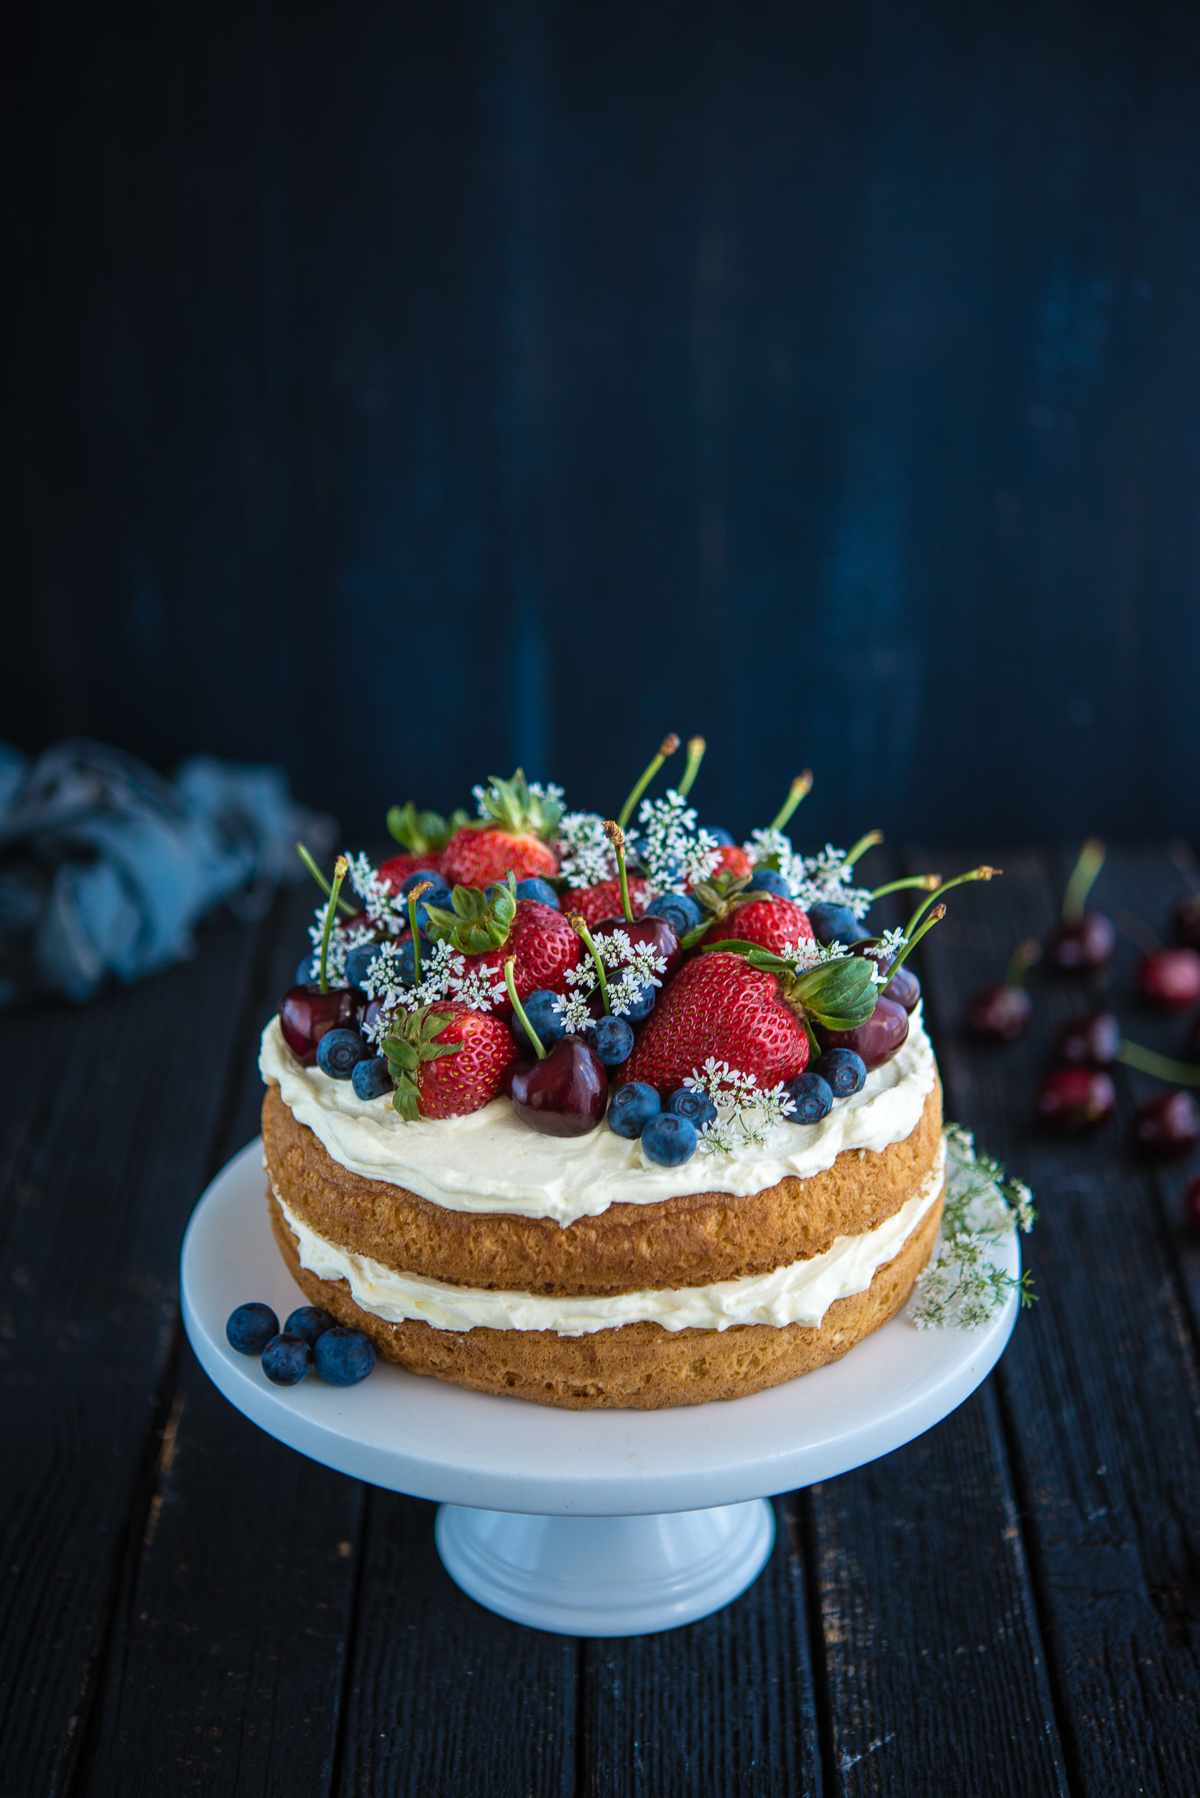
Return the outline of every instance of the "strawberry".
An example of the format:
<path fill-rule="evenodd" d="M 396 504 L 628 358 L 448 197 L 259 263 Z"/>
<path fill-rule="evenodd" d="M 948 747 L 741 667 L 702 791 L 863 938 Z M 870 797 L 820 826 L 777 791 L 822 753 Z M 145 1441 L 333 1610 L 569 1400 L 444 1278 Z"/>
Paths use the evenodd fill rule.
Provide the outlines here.
<path fill-rule="evenodd" d="M 724 871 L 729 872 L 739 879 L 749 877 L 752 872 L 752 864 L 745 850 L 736 845 L 720 845 L 719 850 L 720 862 L 710 879 Z"/>
<path fill-rule="evenodd" d="M 483 1107 L 501 1092 L 506 1075 L 520 1054 L 509 1028 L 497 1018 L 451 1001 L 439 1001 L 415 1013 L 399 1015 L 383 1045 L 396 1087 L 392 1105 L 408 1120 L 466 1115 Z"/>
<path fill-rule="evenodd" d="M 619 879 L 613 878 L 571 892 L 564 897 L 564 903 L 583 917 L 590 929 L 605 918 L 622 916 L 622 897 Z M 649 882 L 639 877 L 630 875 L 627 879 L 631 909 L 635 918 L 643 917 L 654 891 Z"/>
<path fill-rule="evenodd" d="M 809 1060 L 809 1041 L 802 1018 L 785 1000 L 778 975 L 751 967 L 743 958 L 732 954 L 702 954 L 685 965 L 661 995 L 619 1077 L 620 1081 L 642 1081 L 654 1087 L 664 1098 L 682 1086 L 685 1077 L 702 1068 L 709 1057 L 755 1077 L 766 1088 L 801 1074 Z"/>
<path fill-rule="evenodd" d="M 402 853 L 388 859 L 379 864 L 377 872 L 381 880 L 393 894 L 398 893 L 404 881 L 412 874 L 420 870 L 436 873 L 440 872 L 441 856 L 435 853 L 420 855 Z"/>
<path fill-rule="evenodd" d="M 511 956 L 515 958 L 513 976 L 518 997 L 523 1000 L 534 991 L 550 991 L 566 995 L 570 989 L 565 973 L 578 965 L 584 952 L 581 941 L 562 914 L 553 908 L 534 901 L 519 900 L 506 942 L 502 947 L 466 958 L 466 972 L 478 969 L 502 984 L 504 979 L 504 963 Z M 497 1016 L 511 1016 L 511 1005 L 507 996 L 494 1007 Z"/>
<path fill-rule="evenodd" d="M 558 860 L 546 841 L 555 835 L 563 811 L 558 801 L 530 788 L 521 769 L 508 782 L 494 778 L 480 800 L 481 820 L 457 830 L 443 851 L 441 871 L 449 883 L 471 887 L 485 887 L 512 872 L 517 879 L 554 876 L 558 871 Z"/>
<path fill-rule="evenodd" d="M 801 942 L 813 942 L 814 933 L 806 912 L 799 906 L 781 897 L 753 899 L 735 909 L 724 919 L 716 924 L 705 938 L 706 945 L 733 939 L 752 942 L 781 956 Z"/>

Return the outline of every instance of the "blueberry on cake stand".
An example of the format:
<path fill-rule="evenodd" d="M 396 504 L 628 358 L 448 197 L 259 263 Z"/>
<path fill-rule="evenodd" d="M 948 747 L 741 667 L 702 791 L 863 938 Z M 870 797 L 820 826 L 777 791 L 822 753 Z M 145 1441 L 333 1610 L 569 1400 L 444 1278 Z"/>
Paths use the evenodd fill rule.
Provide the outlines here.
<path fill-rule="evenodd" d="M 435 1538 L 446 1571 L 477 1602 L 510 1619 L 544 1630 L 579 1636 L 620 1636 L 665 1630 L 706 1616 L 739 1596 L 761 1571 L 772 1548 L 775 1521 L 767 1498 L 855 1468 L 909 1442 L 957 1408 L 986 1377 L 1008 1341 L 1019 1307 L 1015 1293 L 981 1329 L 918 1330 L 903 1314 L 855 1347 L 845 1359 L 787 1384 L 740 1400 L 655 1411 L 568 1411 L 467 1391 L 381 1363 L 369 1380 L 351 1388 L 326 1387 L 313 1378 L 287 1390 L 270 1385 L 257 1360 L 238 1355 L 225 1340 L 225 1321 L 236 1306 L 252 1298 L 267 1301 L 282 1318 L 301 1300 L 274 1246 L 265 1203 L 260 1143 L 256 1140 L 226 1166 L 199 1201 L 184 1241 L 181 1276 L 183 1317 L 191 1344 L 210 1378 L 235 1407 L 277 1439 L 327 1466 L 381 1487 L 440 1501 Z M 1015 1232 L 1000 1244 L 1000 1263 L 1015 1277 L 1019 1260 Z"/>

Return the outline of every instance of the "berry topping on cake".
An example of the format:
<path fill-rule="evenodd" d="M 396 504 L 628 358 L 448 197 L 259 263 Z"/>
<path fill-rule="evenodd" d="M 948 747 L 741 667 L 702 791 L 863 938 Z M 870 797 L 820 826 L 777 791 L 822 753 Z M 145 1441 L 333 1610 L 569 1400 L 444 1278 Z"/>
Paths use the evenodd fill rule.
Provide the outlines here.
<path fill-rule="evenodd" d="M 558 859 L 548 845 L 555 835 L 563 815 L 558 789 L 528 783 L 519 768 L 510 781 L 493 778 L 487 788 L 475 788 L 480 821 L 462 826 L 450 840 L 441 858 L 441 874 L 453 884 L 481 888 L 512 873 L 517 880 L 552 877 L 559 873 Z"/>
<path fill-rule="evenodd" d="M 410 1121 L 468 1114 L 488 1103 L 501 1092 L 505 1074 L 518 1055 L 517 1046 L 510 1030 L 499 1019 L 473 1010 L 458 1002 L 443 1001 L 395 1018 L 383 1044 L 395 1087 L 394 1108 Z"/>
<path fill-rule="evenodd" d="M 809 1059 L 809 1039 L 800 1015 L 783 998 L 779 975 L 754 968 L 738 955 L 706 954 L 685 965 L 660 999 L 623 1071 L 627 1081 L 648 1083 L 665 1099 L 710 1057 L 754 1074 L 760 1083 L 769 1087 L 802 1073 Z"/>
<path fill-rule="evenodd" d="M 602 920 L 620 912 L 623 906 L 620 881 L 614 877 L 571 892 L 569 896 L 572 907 L 592 928 Z M 653 890 L 648 881 L 632 874 L 628 879 L 628 889 L 631 909 L 635 919 L 644 915 L 651 901 Z"/>
<path fill-rule="evenodd" d="M 813 928 L 805 911 L 790 900 L 777 897 L 760 897 L 750 891 L 744 902 L 714 926 L 704 939 L 707 946 L 726 940 L 735 939 L 754 943 L 777 954 L 784 955 L 801 943 L 815 941 Z"/>

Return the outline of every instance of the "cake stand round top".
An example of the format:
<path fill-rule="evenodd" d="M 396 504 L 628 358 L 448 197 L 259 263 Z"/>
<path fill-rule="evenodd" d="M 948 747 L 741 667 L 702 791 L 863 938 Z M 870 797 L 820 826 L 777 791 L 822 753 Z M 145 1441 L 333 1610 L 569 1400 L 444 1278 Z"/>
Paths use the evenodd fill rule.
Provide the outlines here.
<path fill-rule="evenodd" d="M 872 1461 L 915 1438 L 954 1410 L 986 1377 L 1008 1341 L 1019 1308 L 1014 1295 L 988 1325 L 976 1330 L 918 1330 L 903 1313 L 853 1349 L 843 1360 L 773 1389 L 743 1399 L 653 1411 L 609 1410 L 569 1411 L 461 1389 L 381 1362 L 370 1379 L 348 1390 L 325 1386 L 311 1376 L 298 1387 L 279 1389 L 267 1380 L 257 1359 L 235 1353 L 225 1338 L 225 1320 L 236 1306 L 251 1299 L 270 1303 L 281 1319 L 305 1299 L 282 1264 L 269 1224 L 261 1150 L 257 1139 L 226 1165 L 201 1198 L 185 1235 L 181 1273 L 183 1320 L 201 1364 L 227 1399 L 261 1428 L 312 1459 L 375 1485 L 462 1506 L 550 1515 L 624 1515 L 703 1509 L 795 1489 Z M 1001 1262 L 1015 1276 L 1020 1260 L 1015 1234 L 1001 1245 Z"/>

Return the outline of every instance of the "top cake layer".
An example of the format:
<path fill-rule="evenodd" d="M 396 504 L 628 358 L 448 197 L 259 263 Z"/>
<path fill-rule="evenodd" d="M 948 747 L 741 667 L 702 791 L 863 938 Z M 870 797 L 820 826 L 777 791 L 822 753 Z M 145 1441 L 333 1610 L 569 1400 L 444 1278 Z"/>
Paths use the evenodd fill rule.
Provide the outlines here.
<path fill-rule="evenodd" d="M 611 1205 L 654 1205 L 671 1198 L 714 1191 L 747 1197 L 790 1179 L 807 1179 L 831 1167 L 842 1151 L 860 1149 L 879 1152 L 911 1135 L 936 1084 L 936 1063 L 917 1009 L 906 1042 L 892 1059 L 869 1073 L 863 1087 L 814 1125 L 780 1124 L 768 1134 L 764 1148 L 748 1146 L 732 1156 L 697 1155 L 680 1167 L 663 1168 L 648 1161 L 639 1146 L 603 1126 L 574 1140 L 544 1136 L 526 1128 L 503 1098 L 463 1117 L 406 1122 L 385 1102 L 359 1100 L 348 1082 L 331 1079 L 315 1067 L 302 1067 L 286 1048 L 276 1019 L 264 1030 L 259 1066 L 296 1120 L 309 1128 L 335 1163 L 365 1179 L 395 1185 L 449 1211 L 550 1219 L 565 1227 L 580 1218 L 601 1216 Z"/>

